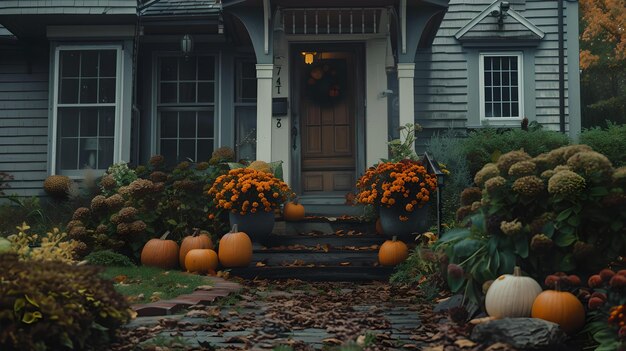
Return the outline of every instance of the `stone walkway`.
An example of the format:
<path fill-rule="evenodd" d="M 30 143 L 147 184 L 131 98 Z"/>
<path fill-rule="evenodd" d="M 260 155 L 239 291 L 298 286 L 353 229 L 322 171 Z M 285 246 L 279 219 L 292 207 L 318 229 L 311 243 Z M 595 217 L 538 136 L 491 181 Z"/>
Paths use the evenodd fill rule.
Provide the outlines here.
<path fill-rule="evenodd" d="M 245 281 L 240 285 L 216 277 L 212 288 L 172 300 L 154 303 L 136 310 L 144 316 L 136 318 L 122 333 L 122 343 L 115 345 L 114 350 L 252 350 L 273 349 L 282 345 L 291 347 L 295 350 L 326 350 L 347 342 L 364 346 L 369 350 L 422 349 L 424 339 L 435 335 L 437 331 L 429 332 L 420 320 L 425 315 L 432 315 L 431 306 L 424 303 L 418 291 L 398 288 L 385 283 L 307 283 L 299 281 Z M 159 311 L 167 316 L 155 316 Z"/>

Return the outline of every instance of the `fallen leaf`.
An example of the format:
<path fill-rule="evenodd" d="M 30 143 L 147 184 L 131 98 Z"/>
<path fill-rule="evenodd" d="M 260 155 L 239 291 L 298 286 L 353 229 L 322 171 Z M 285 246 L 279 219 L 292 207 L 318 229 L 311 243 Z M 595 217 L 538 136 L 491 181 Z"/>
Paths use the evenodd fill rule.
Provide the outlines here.
<path fill-rule="evenodd" d="M 118 283 L 122 283 L 126 281 L 128 278 L 128 276 L 126 275 L 118 275 L 113 278 L 114 281 Z"/>
<path fill-rule="evenodd" d="M 267 265 L 261 261 L 260 261 L 256 263 L 256 267 L 264 267 Z"/>
<path fill-rule="evenodd" d="M 430 346 L 423 349 L 423 351 L 444 351 L 444 346 L 442 345 L 438 345 L 436 346 Z"/>
<path fill-rule="evenodd" d="M 200 290 L 205 291 L 214 289 L 213 288 L 213 286 L 211 285 L 200 285 L 195 288 L 195 290 Z"/>
<path fill-rule="evenodd" d="M 352 263 L 350 262 L 341 262 L 340 265 L 343 266 L 348 266 Z"/>
<path fill-rule="evenodd" d="M 467 348 L 476 346 L 476 343 L 470 340 L 466 339 L 459 339 L 455 341 L 454 344 L 461 348 Z"/>
<path fill-rule="evenodd" d="M 322 342 L 326 344 L 332 344 L 339 345 L 343 343 L 342 341 L 336 338 L 327 338 L 322 340 Z"/>

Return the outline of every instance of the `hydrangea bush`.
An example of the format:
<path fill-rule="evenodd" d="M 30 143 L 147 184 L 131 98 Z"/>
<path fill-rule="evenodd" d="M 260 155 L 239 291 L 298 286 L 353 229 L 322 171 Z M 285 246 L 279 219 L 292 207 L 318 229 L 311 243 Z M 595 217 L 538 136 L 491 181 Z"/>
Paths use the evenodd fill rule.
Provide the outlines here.
<path fill-rule="evenodd" d="M 461 206 L 455 215 L 461 226 L 446 233 L 439 244 L 449 255 L 450 262 L 463 269 L 463 274 L 449 280 L 452 289 L 456 291 L 464 287 L 471 297 L 477 297 L 484 282 L 505 273 L 511 273 L 516 264 L 538 279 L 553 271 L 592 271 L 606 265 L 626 250 L 626 197 L 624 190 L 626 183 L 626 167 L 614 168 L 607 157 L 594 151 L 587 145 L 569 145 L 532 157 L 522 150 L 509 152 L 500 156 L 497 162 L 484 165 L 475 175 L 474 182 L 476 186 L 463 191 L 461 195 Z"/>
<path fill-rule="evenodd" d="M 215 152 L 211 162 L 190 163 L 185 160 L 172 169 L 167 168 L 164 158 L 159 155 L 153 156 L 147 165 L 141 165 L 132 170 L 122 165 L 114 165 L 111 169 L 100 181 L 100 186 L 103 192 L 92 199 L 89 207 L 82 207 L 75 210 L 72 220 L 66 225 L 70 238 L 84 242 L 89 247 L 87 251 L 109 249 L 137 258 L 145 242 L 162 232 L 170 231 L 174 239 L 183 237 L 192 231 L 192 228 L 200 228 L 213 233 L 222 232 L 227 228 L 222 228 L 223 222 L 218 220 L 221 209 L 217 208 L 208 194 L 208 190 L 219 175 L 227 172 L 227 166 L 219 164 L 235 154 L 221 147 Z"/>

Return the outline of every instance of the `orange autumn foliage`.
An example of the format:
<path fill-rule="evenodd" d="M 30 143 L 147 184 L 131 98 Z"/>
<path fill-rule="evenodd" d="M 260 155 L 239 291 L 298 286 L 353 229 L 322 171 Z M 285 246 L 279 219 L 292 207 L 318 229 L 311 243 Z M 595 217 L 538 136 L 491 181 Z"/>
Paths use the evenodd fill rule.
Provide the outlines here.
<path fill-rule="evenodd" d="M 613 47 L 609 61 L 618 62 L 626 60 L 626 1 L 622 0 L 580 0 L 579 2 L 582 21 L 584 30 L 581 35 L 581 41 L 590 49 L 582 49 L 580 55 L 580 64 L 582 69 L 586 69 L 598 63 L 602 58 L 598 48 L 599 45 Z"/>

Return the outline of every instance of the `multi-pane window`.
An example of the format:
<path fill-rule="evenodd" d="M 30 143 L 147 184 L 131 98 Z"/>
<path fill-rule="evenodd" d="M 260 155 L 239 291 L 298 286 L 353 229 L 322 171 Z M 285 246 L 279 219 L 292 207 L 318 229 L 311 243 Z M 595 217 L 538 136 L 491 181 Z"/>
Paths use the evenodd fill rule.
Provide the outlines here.
<path fill-rule="evenodd" d="M 257 92 L 256 63 L 254 59 L 242 59 L 236 60 L 235 81 L 235 101 L 236 139 L 236 151 L 238 159 L 245 159 L 252 160 L 256 159 L 256 110 Z"/>
<path fill-rule="evenodd" d="M 200 56 L 184 57 L 172 56 L 160 58 L 158 68 L 158 92 L 157 107 L 159 119 L 159 151 L 169 163 L 179 162 L 184 160 L 201 161 L 209 159 L 214 149 L 215 123 L 214 109 L 215 105 L 215 58 L 211 56 Z"/>
<path fill-rule="evenodd" d="M 522 55 L 518 53 L 511 54 L 481 54 L 480 59 L 481 89 L 480 93 L 481 107 L 481 114 L 483 118 L 519 118 L 523 117 L 522 80 Z"/>
<path fill-rule="evenodd" d="M 105 170 L 113 163 L 116 116 L 118 89 L 118 49 L 69 50 L 61 49 L 58 52 L 58 72 L 56 114 L 56 135 L 55 172 L 72 174 L 84 168 Z"/>

